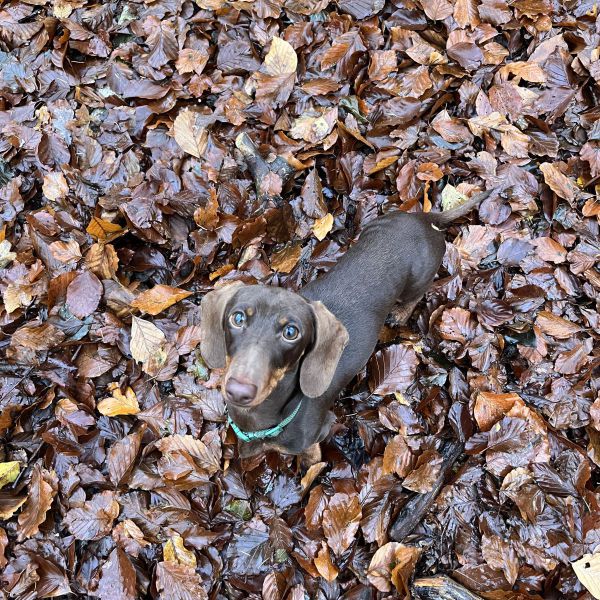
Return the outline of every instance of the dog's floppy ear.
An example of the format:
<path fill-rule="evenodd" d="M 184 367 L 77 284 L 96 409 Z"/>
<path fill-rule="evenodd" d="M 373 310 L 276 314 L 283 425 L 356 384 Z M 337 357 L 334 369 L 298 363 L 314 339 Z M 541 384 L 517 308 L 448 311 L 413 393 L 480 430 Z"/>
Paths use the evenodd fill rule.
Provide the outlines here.
<path fill-rule="evenodd" d="M 340 358 L 349 338 L 346 327 L 319 301 L 311 303 L 314 314 L 316 328 L 315 341 L 312 349 L 305 355 L 300 372 L 300 388 L 307 397 L 317 397 L 325 393 L 332 380 Z"/>
<path fill-rule="evenodd" d="M 225 366 L 226 359 L 225 336 L 222 323 L 224 311 L 227 303 L 239 289 L 243 284 L 240 282 L 234 282 L 229 285 L 214 290 L 205 295 L 201 302 L 201 317 L 200 330 L 201 336 L 200 351 L 203 358 L 207 365 L 211 368 L 221 368 Z"/>

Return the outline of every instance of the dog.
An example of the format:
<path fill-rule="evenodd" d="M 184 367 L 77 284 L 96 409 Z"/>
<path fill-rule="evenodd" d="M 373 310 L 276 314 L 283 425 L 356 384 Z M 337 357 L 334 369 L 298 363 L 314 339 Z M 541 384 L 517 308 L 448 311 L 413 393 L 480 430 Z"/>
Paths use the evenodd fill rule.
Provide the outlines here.
<path fill-rule="evenodd" d="M 293 455 L 302 455 L 301 460 L 306 466 L 320 460 L 320 443 L 328 434 L 335 418 L 330 409 L 340 393 L 365 365 L 376 347 L 379 332 L 392 308 L 398 301 L 405 321 L 433 282 L 445 252 L 444 227 L 467 213 L 490 195 L 490 190 L 476 195 L 457 208 L 437 213 L 390 212 L 368 224 L 357 241 L 330 271 L 308 284 L 298 293 L 275 287 L 236 282 L 207 293 L 201 301 L 201 355 L 209 368 L 225 368 L 222 389 L 228 411 L 228 420 L 238 437 L 240 457 L 244 458 L 271 450 Z"/>

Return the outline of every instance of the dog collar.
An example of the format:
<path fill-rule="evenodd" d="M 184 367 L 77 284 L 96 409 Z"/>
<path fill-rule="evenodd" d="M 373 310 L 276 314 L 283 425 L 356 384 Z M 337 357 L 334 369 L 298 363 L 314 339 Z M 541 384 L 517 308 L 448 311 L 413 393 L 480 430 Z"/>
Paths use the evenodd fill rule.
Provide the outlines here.
<path fill-rule="evenodd" d="M 282 433 L 284 429 L 295 417 L 299 411 L 302 404 L 302 399 L 292 413 L 277 425 L 271 428 L 255 431 L 244 431 L 239 428 L 231 418 L 229 414 L 227 416 L 227 421 L 234 431 L 238 438 L 245 442 L 275 437 Z"/>

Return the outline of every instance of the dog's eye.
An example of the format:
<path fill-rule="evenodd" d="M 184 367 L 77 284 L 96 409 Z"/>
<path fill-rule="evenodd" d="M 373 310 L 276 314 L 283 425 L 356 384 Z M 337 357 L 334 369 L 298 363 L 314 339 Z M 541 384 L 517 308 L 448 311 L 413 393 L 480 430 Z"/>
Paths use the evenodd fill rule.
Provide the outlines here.
<path fill-rule="evenodd" d="M 284 328 L 282 332 L 283 337 L 287 340 L 292 341 L 298 338 L 299 334 L 299 330 L 296 326 L 289 324 L 284 327 Z"/>
<path fill-rule="evenodd" d="M 230 316 L 230 322 L 234 327 L 241 328 L 246 322 L 246 314 L 242 311 L 234 311 Z"/>

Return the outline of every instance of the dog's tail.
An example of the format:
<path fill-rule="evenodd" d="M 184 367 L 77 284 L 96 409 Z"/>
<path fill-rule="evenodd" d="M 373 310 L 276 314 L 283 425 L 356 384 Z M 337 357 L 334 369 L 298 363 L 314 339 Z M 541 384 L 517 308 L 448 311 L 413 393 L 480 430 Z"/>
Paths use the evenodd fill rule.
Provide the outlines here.
<path fill-rule="evenodd" d="M 449 224 L 459 218 L 469 213 L 473 208 L 477 207 L 480 203 L 491 195 L 494 190 L 488 190 L 475 194 L 461 205 L 446 211 L 435 213 L 428 213 L 433 218 L 436 225 L 443 227 Z"/>

